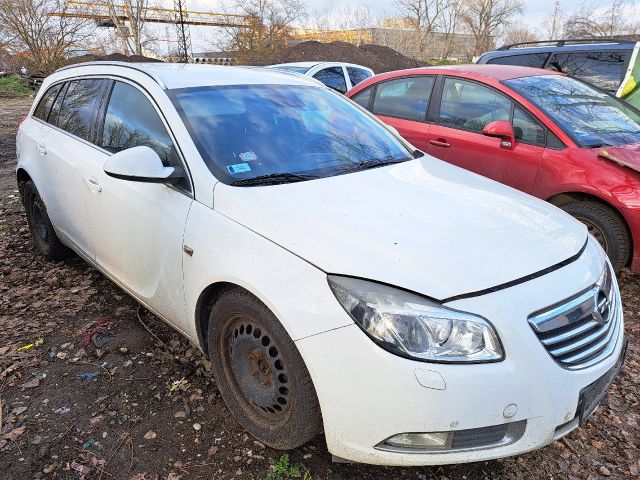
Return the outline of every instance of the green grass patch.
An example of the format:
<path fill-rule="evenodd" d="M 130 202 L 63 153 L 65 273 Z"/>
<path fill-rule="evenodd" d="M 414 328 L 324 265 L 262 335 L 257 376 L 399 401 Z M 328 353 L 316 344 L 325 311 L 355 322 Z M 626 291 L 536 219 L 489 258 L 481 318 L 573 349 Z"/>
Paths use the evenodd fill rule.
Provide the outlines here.
<path fill-rule="evenodd" d="M 21 95 L 30 95 L 35 92 L 27 86 L 26 80 L 16 75 L 0 78 L 0 94 Z"/>
<path fill-rule="evenodd" d="M 303 465 L 290 463 L 290 460 L 288 454 L 284 454 L 276 461 L 270 460 L 270 471 L 264 480 L 282 480 L 293 479 L 312 480 L 312 476 L 308 469 Z"/>

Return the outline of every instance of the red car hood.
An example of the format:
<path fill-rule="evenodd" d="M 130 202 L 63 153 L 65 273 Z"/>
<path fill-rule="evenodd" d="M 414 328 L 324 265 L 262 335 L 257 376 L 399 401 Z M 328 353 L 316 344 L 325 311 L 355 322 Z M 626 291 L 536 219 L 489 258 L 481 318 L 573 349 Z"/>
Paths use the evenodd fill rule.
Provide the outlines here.
<path fill-rule="evenodd" d="M 625 166 L 636 171 L 640 172 L 640 143 L 610 147 L 603 147 L 598 150 L 598 156 L 612 161 L 620 165 Z"/>

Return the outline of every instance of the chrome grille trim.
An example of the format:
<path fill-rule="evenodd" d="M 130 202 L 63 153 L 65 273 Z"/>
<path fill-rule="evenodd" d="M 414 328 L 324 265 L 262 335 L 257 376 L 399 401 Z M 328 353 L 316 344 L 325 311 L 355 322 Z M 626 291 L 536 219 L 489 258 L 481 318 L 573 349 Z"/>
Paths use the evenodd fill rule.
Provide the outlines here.
<path fill-rule="evenodd" d="M 618 290 L 612 278 L 612 274 L 608 266 L 600 279 L 594 286 L 570 299 L 532 314 L 528 320 L 534 332 L 551 357 L 563 368 L 574 370 L 586 368 L 594 365 L 611 355 L 615 349 L 619 335 L 622 321 L 622 307 Z"/>

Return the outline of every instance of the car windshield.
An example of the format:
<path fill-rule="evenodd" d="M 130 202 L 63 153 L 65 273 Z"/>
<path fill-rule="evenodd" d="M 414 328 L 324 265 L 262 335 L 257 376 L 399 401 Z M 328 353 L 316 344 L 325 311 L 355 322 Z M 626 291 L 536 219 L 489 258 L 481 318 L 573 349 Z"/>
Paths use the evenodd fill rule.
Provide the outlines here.
<path fill-rule="evenodd" d="M 576 140 L 581 146 L 590 147 L 610 146 L 636 143 L 640 142 L 640 114 L 625 103 L 610 95 L 572 78 L 561 76 L 537 76 L 513 79 L 503 82 L 508 86 L 530 100 Z"/>
<path fill-rule="evenodd" d="M 268 68 L 274 68 L 280 70 L 297 73 L 301 74 L 305 74 L 309 69 L 309 67 L 296 66 L 292 65 L 274 65 L 276 66 L 271 66 Z"/>
<path fill-rule="evenodd" d="M 251 179 L 262 179 L 269 183 L 281 183 L 326 177 L 413 159 L 412 151 L 379 122 L 343 97 L 327 89 L 313 86 L 263 85 L 244 85 L 240 86 L 202 87 L 173 90 L 170 95 L 201 155 L 214 175 L 226 184 L 251 185 Z"/>

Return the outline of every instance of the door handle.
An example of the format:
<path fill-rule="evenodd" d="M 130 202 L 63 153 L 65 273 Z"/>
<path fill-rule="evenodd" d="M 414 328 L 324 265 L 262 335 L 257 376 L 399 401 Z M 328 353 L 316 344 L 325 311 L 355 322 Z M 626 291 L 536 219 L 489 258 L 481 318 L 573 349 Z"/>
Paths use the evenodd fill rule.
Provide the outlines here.
<path fill-rule="evenodd" d="M 444 148 L 449 148 L 452 146 L 444 139 L 439 139 L 437 140 L 430 140 L 429 143 L 435 146 L 441 147 Z"/>
<path fill-rule="evenodd" d="M 47 150 L 45 146 L 40 144 L 38 144 L 37 146 L 36 144 L 36 149 L 41 155 L 45 155 L 47 154 Z"/>
<path fill-rule="evenodd" d="M 102 190 L 102 186 L 95 179 L 90 177 L 86 177 L 85 180 L 86 185 L 89 190 L 96 193 L 100 193 Z"/>

